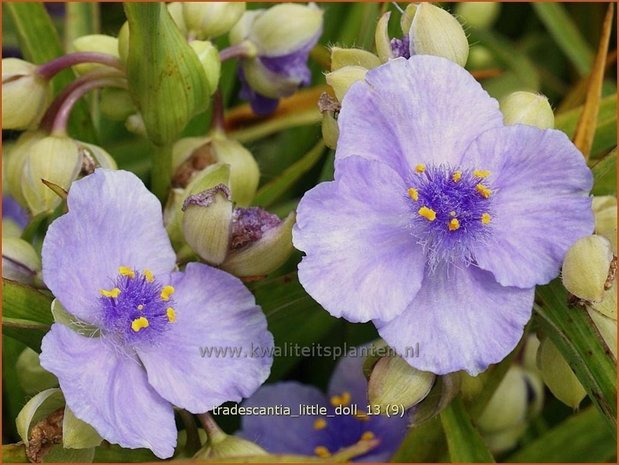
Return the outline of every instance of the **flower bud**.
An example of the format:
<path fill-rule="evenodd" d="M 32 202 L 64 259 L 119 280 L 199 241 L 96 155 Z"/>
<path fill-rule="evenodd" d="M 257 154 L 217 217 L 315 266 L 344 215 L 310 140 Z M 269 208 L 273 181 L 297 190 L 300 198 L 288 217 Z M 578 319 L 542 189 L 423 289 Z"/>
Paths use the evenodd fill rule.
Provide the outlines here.
<path fill-rule="evenodd" d="M 609 289 L 604 292 L 602 300 L 599 302 L 592 302 L 589 307 L 599 313 L 611 319 L 616 320 L 617 318 L 617 308 L 616 277 L 612 282 L 610 289 Z"/>
<path fill-rule="evenodd" d="M 479 44 L 477 44 L 470 47 L 469 55 L 467 63 L 467 68 L 471 70 L 482 70 L 498 66 L 493 55 L 487 47 Z"/>
<path fill-rule="evenodd" d="M 100 103 L 99 103 L 101 112 L 108 118 L 115 121 L 126 121 L 131 115 L 135 114 L 137 110 L 130 95 L 127 90 L 116 88 L 105 88 L 100 91 Z"/>
<path fill-rule="evenodd" d="M 119 46 L 117 38 L 100 34 L 94 34 L 79 37 L 72 42 L 73 49 L 78 52 L 97 52 L 119 57 Z M 84 74 L 94 69 L 104 66 L 100 64 L 83 63 L 73 67 L 78 74 Z"/>
<path fill-rule="evenodd" d="M 612 246 L 613 253 L 617 253 L 617 199 L 613 196 L 595 196 L 593 199 L 592 206 L 595 218 L 595 233 L 604 237 L 609 240 Z"/>
<path fill-rule="evenodd" d="M 409 32 L 413 22 L 413 20 L 417 11 L 418 4 L 411 3 L 407 5 L 407 6 L 401 16 L 400 21 L 400 25 L 402 32 L 406 34 Z"/>
<path fill-rule="evenodd" d="M 342 102 L 345 95 L 349 88 L 356 82 L 364 79 L 367 73 L 368 69 L 358 66 L 346 66 L 335 71 L 326 74 L 325 77 L 327 84 L 332 87 L 338 101 Z"/>
<path fill-rule="evenodd" d="M 173 180 L 175 187 L 187 187 L 197 174 L 207 167 L 217 163 L 223 163 L 230 166 L 230 180 L 229 184 L 232 199 L 237 205 L 244 206 L 249 205 L 255 196 L 260 177 L 259 168 L 252 154 L 238 142 L 219 134 L 215 134 L 211 137 L 195 138 L 184 138 L 176 142 L 173 147 L 173 170 L 175 174 Z"/>
<path fill-rule="evenodd" d="M 2 277 L 8 279 L 30 285 L 34 284 L 38 273 L 41 271 L 41 262 L 40 258 L 31 244 L 17 237 L 7 237 L 3 235 L 2 242 Z"/>
<path fill-rule="evenodd" d="M 337 145 L 337 141 L 339 137 L 339 129 L 337 121 L 334 116 L 333 112 L 325 111 L 323 114 L 322 125 L 321 127 L 323 139 L 326 146 L 332 149 L 335 149 Z"/>
<path fill-rule="evenodd" d="M 119 30 L 118 41 L 118 55 L 123 63 L 126 65 L 129 54 L 129 41 L 130 37 L 129 22 L 126 20 Z"/>
<path fill-rule="evenodd" d="M 616 308 L 615 309 L 615 319 L 611 318 L 593 309 L 588 309 L 588 312 L 603 339 L 615 358 L 617 358 L 617 331 Z M 616 299 L 614 299 L 615 303 L 616 305 Z M 616 289 L 613 289 L 614 292 Z"/>
<path fill-rule="evenodd" d="M 391 14 L 390 12 L 385 12 L 380 18 L 377 24 L 375 32 L 375 46 L 379 59 L 383 63 L 394 57 L 392 51 L 391 42 L 388 31 L 388 25 Z"/>
<path fill-rule="evenodd" d="M 292 229 L 295 222 L 295 214 L 291 213 L 284 221 L 260 208 L 255 207 L 251 208 L 236 208 L 233 213 L 231 238 L 228 255 L 220 267 L 238 277 L 265 276 L 280 267 L 288 258 L 293 250 L 292 241 Z"/>
<path fill-rule="evenodd" d="M 199 39 L 205 39 L 219 36 L 229 31 L 239 20 L 245 11 L 247 5 L 243 2 L 182 2 L 184 21 L 189 34 Z"/>
<path fill-rule="evenodd" d="M 16 363 L 16 369 L 18 381 L 24 391 L 28 395 L 33 395 L 44 390 L 58 386 L 58 380 L 54 375 L 41 367 L 39 358 L 39 354 L 30 348 L 26 348 L 18 357 Z"/>
<path fill-rule="evenodd" d="M 529 92 L 519 91 L 510 94 L 500 101 L 500 108 L 504 116 L 505 125 L 524 124 L 537 127 L 541 129 L 548 129 L 554 127 L 554 114 L 548 100 L 545 96 Z"/>
<path fill-rule="evenodd" d="M 219 52 L 216 47 L 214 47 L 212 43 L 208 41 L 193 41 L 189 44 L 196 54 L 205 72 L 208 83 L 211 90 L 211 94 L 214 93 L 218 86 L 220 77 L 221 67 L 221 62 Z"/>
<path fill-rule="evenodd" d="M 131 115 L 126 119 L 125 124 L 125 128 L 130 132 L 137 135 L 144 137 L 148 137 L 147 132 L 144 121 L 140 113 L 136 113 Z"/>
<path fill-rule="evenodd" d="M 501 5 L 497 2 L 463 2 L 456 4 L 455 10 L 456 16 L 462 21 L 464 25 L 477 29 L 489 29 L 497 19 L 500 12 Z"/>
<path fill-rule="evenodd" d="M 492 396 L 486 407 L 478 419 L 477 423 L 481 430 L 487 433 L 492 433 L 505 430 L 515 426 L 525 421 L 527 410 L 527 386 L 523 368 L 513 364 L 509 369 Z"/>
<path fill-rule="evenodd" d="M 402 358 L 398 356 L 385 356 L 376 362 L 370 376 L 368 386 L 368 397 L 371 405 L 380 407 L 381 411 L 388 411 L 389 406 L 397 405 L 407 409 L 417 404 L 426 398 L 434 384 L 436 378 L 434 374 L 418 370 L 412 367 Z"/>
<path fill-rule="evenodd" d="M 26 129 L 35 127 L 43 116 L 52 98 L 52 89 L 48 81 L 37 74 L 37 66 L 20 59 L 12 58 L 2 59 L 2 129 Z"/>
<path fill-rule="evenodd" d="M 23 174 L 24 166 L 30 152 L 31 147 L 37 142 L 48 135 L 42 131 L 25 131 L 18 139 L 16 143 L 9 148 L 4 149 L 7 151 L 3 154 L 3 162 L 5 157 L 7 158 L 6 167 L 6 186 L 9 193 L 21 206 L 26 206 L 27 204 L 22 192 Z"/>
<path fill-rule="evenodd" d="M 3 192 L 2 201 L 2 237 L 14 237 L 18 238 L 21 237 L 23 230 L 28 224 L 30 220 L 28 213 L 13 197 Z"/>
<path fill-rule="evenodd" d="M 462 66 L 466 64 L 469 51 L 469 46 L 467 38 L 461 25 L 453 16 L 446 11 L 429 3 L 422 3 L 417 6 L 408 34 L 410 42 L 410 55 L 432 55 L 446 58 Z"/>
<path fill-rule="evenodd" d="M 562 282 L 566 289 L 572 294 L 579 298 L 589 302 L 600 302 L 603 297 L 610 267 L 613 257 L 610 242 L 601 236 L 593 235 L 584 237 L 575 242 L 566 254 L 562 269 Z"/>
<path fill-rule="evenodd" d="M 236 457 L 251 457 L 255 456 L 268 455 L 266 451 L 254 443 L 240 437 L 226 434 L 222 432 L 215 436 L 211 435 L 208 439 L 207 444 L 194 455 L 193 459 L 199 461 L 216 461 L 227 458 Z M 251 460 L 253 463 L 255 460 Z"/>
<path fill-rule="evenodd" d="M 372 69 L 381 65 L 380 59 L 375 55 L 367 51 L 361 49 L 332 47 L 331 50 L 331 71 L 335 71 L 346 66 L 357 66 L 368 69 Z"/>
<path fill-rule="evenodd" d="M 542 340 L 538 354 L 538 364 L 542 373 L 543 381 L 557 399 L 573 409 L 577 408 L 586 395 L 586 391 L 570 367 L 568 363 L 563 357 L 552 341 L 547 338 Z"/>
<path fill-rule="evenodd" d="M 515 447 L 526 431 L 527 427 L 527 423 L 525 421 L 510 428 L 491 433 L 483 433 L 483 438 L 484 442 L 490 451 L 494 454 L 500 454 L 509 450 Z"/>
<path fill-rule="evenodd" d="M 174 22 L 183 35 L 187 35 L 187 26 L 184 17 L 184 13 L 183 2 L 172 2 L 167 4 L 168 11 Z"/>
<path fill-rule="evenodd" d="M 232 227 L 233 204 L 230 197 L 230 191 L 225 184 L 219 184 L 213 187 L 187 197 L 182 208 L 184 212 L 183 219 L 183 229 L 185 238 L 190 247 L 206 262 L 212 265 L 220 265 L 224 260 L 228 252 Z"/>

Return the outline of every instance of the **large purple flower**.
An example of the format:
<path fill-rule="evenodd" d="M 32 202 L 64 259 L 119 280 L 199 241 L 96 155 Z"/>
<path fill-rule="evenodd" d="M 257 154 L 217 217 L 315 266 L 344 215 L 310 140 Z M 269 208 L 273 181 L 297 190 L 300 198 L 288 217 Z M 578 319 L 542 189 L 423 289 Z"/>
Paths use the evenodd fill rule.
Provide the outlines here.
<path fill-rule="evenodd" d="M 302 414 L 298 416 L 273 415 L 260 416 L 248 415 L 242 417 L 242 428 L 239 435 L 258 444 L 271 453 L 286 454 L 317 455 L 324 458 L 361 441 L 372 439 L 378 440 L 378 445 L 368 453 L 354 460 L 364 462 L 381 462 L 388 461 L 398 447 L 406 432 L 407 416 L 367 415 L 367 382 L 362 370 L 363 357 L 344 357 L 338 363 L 329 384 L 328 397 L 317 388 L 294 382 L 282 382 L 261 387 L 254 395 L 244 402 L 244 406 L 257 407 L 288 406 L 293 415 L 298 414 L 300 406 L 318 406 L 326 408 L 328 412 L 327 416 Z M 337 405 L 356 409 L 356 414 L 335 414 Z"/>
<path fill-rule="evenodd" d="M 373 321 L 382 337 L 415 368 L 440 374 L 461 370 L 474 374 L 503 359 L 516 345 L 530 316 L 535 286 L 553 279 L 570 244 L 593 231 L 590 191 L 593 178 L 580 153 L 562 132 L 519 125 L 504 127 L 498 105 L 464 69 L 446 59 L 429 56 L 415 56 L 409 59 L 399 58 L 368 72 L 366 79 L 353 85 L 344 98 L 338 122 L 340 131 L 336 157 L 335 181 L 317 185 L 302 198 L 293 237 L 295 246 L 306 253 L 299 267 L 299 279 L 307 291 L 331 314 L 355 322 Z M 419 353 L 406 349 L 419 344 Z"/>
<path fill-rule="evenodd" d="M 93 174 L 73 183 L 68 198 L 69 212 L 51 225 L 45 238 L 42 255 L 44 281 L 57 298 L 75 318 L 98 329 L 98 337 L 83 335 L 62 324 L 54 324 L 42 343 L 41 365 L 58 377 L 67 404 L 77 417 L 90 424 L 108 441 L 130 448 L 147 447 L 162 459 L 173 454 L 177 434 L 172 406 L 184 408 L 196 414 L 208 411 L 226 401 L 238 401 L 252 394 L 265 380 L 270 372 L 271 357 L 251 358 L 251 347 L 262 347 L 266 354 L 273 345 L 272 337 L 266 328 L 266 320 L 251 294 L 238 279 L 224 272 L 202 264 L 188 264 L 184 272 L 175 271 L 175 255 L 163 226 L 161 208 L 157 200 L 132 173 L 99 169 Z M 246 357 L 204 358 L 202 347 L 241 347 Z"/>

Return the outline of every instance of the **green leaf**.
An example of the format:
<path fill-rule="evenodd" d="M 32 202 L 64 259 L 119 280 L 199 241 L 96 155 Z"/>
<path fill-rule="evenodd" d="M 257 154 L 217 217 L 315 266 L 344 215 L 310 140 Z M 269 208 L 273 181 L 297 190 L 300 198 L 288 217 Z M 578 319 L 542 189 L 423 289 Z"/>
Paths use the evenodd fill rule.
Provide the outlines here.
<path fill-rule="evenodd" d="M 82 449 L 93 448 L 101 444 L 103 439 L 93 427 L 77 418 L 67 405 L 64 410 L 63 427 L 63 447 L 69 449 Z"/>
<path fill-rule="evenodd" d="M 311 170 L 322 157 L 325 148 L 324 143 L 320 140 L 310 151 L 288 168 L 279 176 L 259 189 L 256 195 L 255 204 L 265 207 L 268 207 L 278 200 L 298 181 L 310 170 Z"/>
<path fill-rule="evenodd" d="M 591 400 L 603 415 L 607 424 L 615 436 L 617 431 L 616 414 L 616 390 L 617 368 L 611 353 L 596 328 L 586 310 L 581 307 L 568 307 L 568 294 L 559 281 L 555 280 L 551 284 L 538 287 L 538 295 L 542 300 L 542 305 L 534 305 L 536 319 L 541 329 L 552 341 L 557 347 L 572 369 L 587 392 Z"/>
<path fill-rule="evenodd" d="M 46 463 L 89 463 L 93 461 L 95 454 L 95 448 L 75 449 L 65 449 L 58 445 L 51 448 L 51 449 L 45 456 L 43 460 Z"/>
<path fill-rule="evenodd" d="M 18 434 L 27 447 L 29 443 L 29 435 L 31 428 L 40 421 L 44 419 L 57 410 L 64 407 L 65 403 L 64 396 L 59 388 L 52 388 L 41 392 L 30 399 L 23 408 L 17 417 L 16 421 Z"/>
<path fill-rule="evenodd" d="M 84 2 L 69 2 L 65 4 L 65 18 L 64 37 L 65 49 L 70 50 L 73 40 L 82 36 L 99 33 L 99 4 L 95 2 L 90 3 Z"/>
<path fill-rule="evenodd" d="M 592 170 L 594 178 L 594 184 L 592 192 L 593 195 L 615 195 L 617 190 L 616 178 L 617 168 L 617 151 L 616 149 L 602 159 L 593 166 Z"/>
<path fill-rule="evenodd" d="M 400 446 L 391 459 L 392 462 L 409 463 L 420 463 L 437 462 L 441 459 L 440 455 L 446 447 L 446 442 L 442 427 L 440 418 L 437 416 L 422 424 L 410 428 Z"/>
<path fill-rule="evenodd" d="M 158 461 L 157 457 L 148 449 L 126 449 L 119 446 L 104 442 L 101 446 L 95 448 L 95 462 L 104 462 L 108 463 L 113 462 L 131 463 L 136 462 L 154 462 Z"/>
<path fill-rule="evenodd" d="M 537 15 L 544 24 L 559 47 L 577 69 L 581 76 L 586 75 L 590 71 L 594 56 L 593 52 L 566 11 L 564 5 L 554 2 L 533 2 L 532 5 Z"/>
<path fill-rule="evenodd" d="M 474 427 L 464 407 L 461 399 L 458 397 L 452 401 L 448 407 L 444 409 L 440 416 L 448 447 L 451 462 L 494 463 L 494 458 L 484 443 L 479 433 Z"/>
<path fill-rule="evenodd" d="M 608 430 L 603 418 L 595 408 L 591 407 L 569 417 L 561 423 L 532 441 L 506 459 L 507 462 L 534 463 L 544 462 L 551 463 L 612 462 L 616 454 L 616 439 Z"/>
<path fill-rule="evenodd" d="M 17 443 L 15 444 L 3 444 L 1 448 L 2 450 L 2 463 L 30 463 L 26 456 L 25 447 L 23 443 Z"/>

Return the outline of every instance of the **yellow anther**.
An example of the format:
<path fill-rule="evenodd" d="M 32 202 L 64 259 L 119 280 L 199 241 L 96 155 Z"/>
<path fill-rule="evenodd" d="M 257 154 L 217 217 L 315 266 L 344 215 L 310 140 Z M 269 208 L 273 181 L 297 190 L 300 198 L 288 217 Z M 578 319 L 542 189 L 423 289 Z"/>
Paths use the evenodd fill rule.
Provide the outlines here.
<path fill-rule="evenodd" d="M 131 324 L 131 329 L 135 332 L 137 332 L 149 326 L 149 324 L 148 320 L 144 317 L 140 317 L 138 318 L 133 320 Z"/>
<path fill-rule="evenodd" d="M 473 173 L 474 176 L 482 179 L 487 177 L 491 174 L 490 171 L 486 170 L 474 170 Z"/>
<path fill-rule="evenodd" d="M 487 199 L 488 198 L 491 196 L 492 192 L 488 187 L 480 183 L 476 185 L 476 189 L 482 196 L 483 197 Z"/>
<path fill-rule="evenodd" d="M 175 323 L 176 321 L 176 313 L 173 307 L 168 307 L 166 311 L 166 314 L 169 322 L 171 323 Z"/>
<path fill-rule="evenodd" d="M 481 217 L 481 220 L 482 224 L 486 225 L 490 223 L 492 218 L 490 214 L 488 213 L 483 213 Z"/>
<path fill-rule="evenodd" d="M 436 212 L 433 210 L 427 207 L 423 206 L 418 210 L 418 214 L 423 217 L 427 219 L 429 221 L 434 221 L 436 218 Z"/>
<path fill-rule="evenodd" d="M 125 266 L 121 266 L 118 270 L 120 275 L 126 276 L 130 278 L 134 278 L 135 276 L 135 272 L 130 268 Z"/>
<path fill-rule="evenodd" d="M 340 396 L 335 395 L 330 397 L 330 401 L 331 405 L 335 407 L 340 405 L 342 404 Z"/>
<path fill-rule="evenodd" d="M 419 197 L 417 189 L 411 187 L 411 188 L 408 189 L 408 194 L 413 201 L 417 201 Z"/>
<path fill-rule="evenodd" d="M 108 290 L 102 289 L 99 291 L 101 295 L 107 297 L 111 298 L 115 298 L 119 296 L 121 292 L 120 289 L 115 287 L 114 289 Z"/>
<path fill-rule="evenodd" d="M 451 231 L 454 231 L 459 229 L 460 227 L 460 223 L 458 219 L 456 218 L 452 218 L 454 219 L 451 219 L 448 225 L 448 229 Z"/>
<path fill-rule="evenodd" d="M 317 446 L 314 450 L 315 455 L 322 458 L 330 457 L 332 455 L 331 454 L 328 449 L 324 446 Z"/>
<path fill-rule="evenodd" d="M 317 430 L 321 430 L 327 427 L 327 421 L 323 418 L 319 418 L 317 419 L 316 419 L 313 425 L 314 429 Z"/>
<path fill-rule="evenodd" d="M 144 269 L 143 273 L 145 277 L 147 282 L 152 283 L 154 280 L 154 276 L 152 272 L 148 269 Z"/>
<path fill-rule="evenodd" d="M 367 431 L 362 434 L 361 439 L 365 441 L 374 439 L 375 437 L 374 433 L 371 432 L 371 431 Z"/>
<path fill-rule="evenodd" d="M 425 172 L 426 168 L 427 167 L 423 164 L 417 164 L 415 168 L 415 170 L 417 173 L 421 173 Z"/>
<path fill-rule="evenodd" d="M 455 171 L 452 177 L 453 182 L 457 182 L 461 179 L 462 175 L 461 171 Z"/>
<path fill-rule="evenodd" d="M 348 391 L 344 391 L 340 397 L 341 404 L 345 406 L 350 404 L 351 400 L 351 395 Z"/>
<path fill-rule="evenodd" d="M 174 287 L 169 285 L 165 285 L 162 289 L 160 296 L 162 300 L 166 301 L 170 299 L 170 297 L 175 291 Z"/>
<path fill-rule="evenodd" d="M 143 304 L 139 304 L 137 307 L 137 309 L 141 311 L 142 310 L 144 309 L 144 305 Z"/>

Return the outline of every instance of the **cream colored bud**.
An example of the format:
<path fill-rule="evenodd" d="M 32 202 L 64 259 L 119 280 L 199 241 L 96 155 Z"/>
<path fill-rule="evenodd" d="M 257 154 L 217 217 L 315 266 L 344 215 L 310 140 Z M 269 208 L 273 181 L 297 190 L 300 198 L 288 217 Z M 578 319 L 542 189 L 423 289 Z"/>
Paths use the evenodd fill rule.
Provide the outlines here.
<path fill-rule="evenodd" d="M 16 363 L 16 371 L 19 384 L 27 395 L 33 395 L 44 390 L 58 386 L 58 380 L 54 375 L 41 367 L 39 358 L 39 354 L 30 348 L 26 348 L 18 357 Z"/>
<path fill-rule="evenodd" d="M 545 96 L 529 92 L 520 91 L 507 95 L 500 103 L 500 108 L 504 116 L 505 125 L 524 124 L 537 127 L 541 129 L 554 128 L 554 114 L 548 100 Z"/>
<path fill-rule="evenodd" d="M 228 32 L 239 20 L 245 11 L 247 5 L 243 2 L 182 2 L 184 21 L 189 33 L 199 39 L 205 39 L 219 36 Z"/>
<path fill-rule="evenodd" d="M 326 146 L 332 149 L 336 148 L 339 135 L 339 129 L 337 121 L 334 117 L 333 113 L 328 111 L 323 113 L 322 126 L 321 125 L 323 139 Z"/>
<path fill-rule="evenodd" d="M 123 63 L 127 64 L 127 60 L 129 53 L 129 45 L 130 33 L 129 24 L 126 20 L 119 31 L 118 40 L 118 55 Z"/>
<path fill-rule="evenodd" d="M 604 237 L 609 240 L 612 246 L 613 253 L 617 254 L 617 199 L 613 196 L 595 196 L 592 203 L 595 219 L 595 233 Z"/>
<path fill-rule="evenodd" d="M 41 260 L 34 248 L 30 243 L 17 237 L 7 237 L 3 235 L 2 242 L 2 276 L 4 278 L 30 285 L 34 284 L 38 274 L 41 270 Z"/>
<path fill-rule="evenodd" d="M 616 285 L 617 281 L 616 276 L 610 288 L 604 292 L 601 302 L 594 302 L 590 304 L 590 308 L 609 318 L 616 320 L 617 318 L 617 300 Z"/>
<path fill-rule="evenodd" d="M 615 309 L 615 318 L 610 318 L 597 311 L 592 309 L 587 309 L 590 316 L 605 342 L 615 358 L 617 358 L 617 331 L 616 308 Z"/>
<path fill-rule="evenodd" d="M 135 114 L 137 110 L 128 91 L 124 89 L 114 88 L 105 88 L 100 91 L 100 99 L 99 103 L 101 112 L 108 118 L 117 121 L 126 121 L 131 115 Z"/>
<path fill-rule="evenodd" d="M 327 84 L 332 87 L 338 101 L 342 102 L 347 91 L 357 81 L 365 79 L 368 69 L 358 66 L 346 66 L 335 71 L 326 74 L 325 76 Z"/>
<path fill-rule="evenodd" d="M 48 135 L 42 131 L 26 131 L 20 136 L 15 144 L 10 147 L 8 155 L 8 161 L 6 165 L 6 177 L 6 187 L 11 196 L 15 198 L 22 206 L 28 205 L 22 193 L 22 187 L 24 171 L 24 167 L 32 146 Z"/>
<path fill-rule="evenodd" d="M 375 45 L 378 56 L 382 63 L 386 62 L 393 57 L 391 42 L 388 31 L 388 25 L 391 13 L 386 11 L 380 18 L 377 24 L 375 32 Z"/>
<path fill-rule="evenodd" d="M 210 438 L 206 445 L 194 456 L 194 460 L 203 461 L 218 461 L 218 459 L 223 459 L 235 457 L 250 457 L 268 455 L 266 451 L 254 443 L 240 437 L 232 435 L 227 435 L 221 432 L 221 435 L 214 439 Z M 255 462 L 255 460 L 248 460 L 251 462 Z"/>
<path fill-rule="evenodd" d="M 520 424 L 526 419 L 527 409 L 527 387 L 526 380 L 523 369 L 517 365 L 513 365 L 509 369 L 480 416 L 477 423 L 481 430 L 487 433 L 494 433 L 506 430 Z"/>
<path fill-rule="evenodd" d="M 455 11 L 456 16 L 462 21 L 464 25 L 477 29 L 487 29 L 491 27 L 499 16 L 501 7 L 500 2 L 463 2 L 456 4 Z"/>
<path fill-rule="evenodd" d="M 131 115 L 127 118 L 125 122 L 125 126 L 128 131 L 132 133 L 143 137 L 147 137 L 147 132 L 144 120 L 141 114 L 136 113 Z"/>
<path fill-rule="evenodd" d="M 335 71 L 346 66 L 357 66 L 368 69 L 372 69 L 381 65 L 380 59 L 375 55 L 367 51 L 361 49 L 332 47 L 331 50 L 331 71 Z"/>
<path fill-rule="evenodd" d="M 586 391 L 568 364 L 552 341 L 548 339 L 542 340 L 538 354 L 538 364 L 542 372 L 543 381 L 557 399 L 573 409 L 577 408 L 586 395 Z"/>
<path fill-rule="evenodd" d="M 486 433 L 482 435 L 485 443 L 492 453 L 499 454 L 509 450 L 516 446 L 518 442 L 526 431 L 528 425 L 525 421 L 519 424 L 507 429 L 492 433 Z"/>
<path fill-rule="evenodd" d="M 408 34 L 412 25 L 413 21 L 415 15 L 417 10 L 418 4 L 414 3 L 409 3 L 406 8 L 402 14 L 400 19 L 400 23 L 401 29 L 404 34 Z"/>
<path fill-rule="evenodd" d="M 93 34 L 79 37 L 73 41 L 72 45 L 74 50 L 78 52 L 96 52 L 111 55 L 115 57 L 119 57 L 119 44 L 117 38 L 101 34 Z M 99 64 L 84 63 L 86 64 L 80 64 L 73 67 L 78 74 L 84 74 L 94 69 L 103 67 L 105 65 Z"/>
<path fill-rule="evenodd" d="M 565 257 L 562 269 L 562 282 L 566 289 L 572 294 L 579 298 L 589 302 L 600 302 L 603 297 L 613 255 L 609 241 L 601 236 L 593 235 L 584 237 L 575 242 L 568 251 Z"/>
<path fill-rule="evenodd" d="M 218 49 L 209 41 L 193 41 L 189 44 L 196 54 L 205 72 L 208 83 L 211 90 L 211 94 L 217 90 L 219 82 L 221 70 L 221 62 Z"/>

